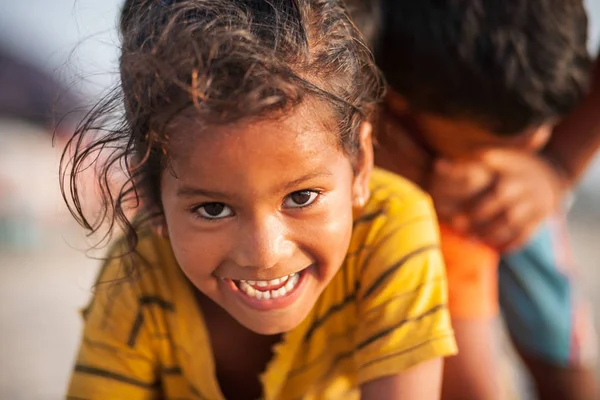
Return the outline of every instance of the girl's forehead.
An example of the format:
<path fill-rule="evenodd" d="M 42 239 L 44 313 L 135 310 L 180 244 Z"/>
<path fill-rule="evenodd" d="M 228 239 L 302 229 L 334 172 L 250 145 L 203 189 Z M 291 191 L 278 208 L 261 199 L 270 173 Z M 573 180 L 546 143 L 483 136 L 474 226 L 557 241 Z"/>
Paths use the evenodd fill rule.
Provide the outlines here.
<path fill-rule="evenodd" d="M 244 153 L 254 151 L 268 151 L 270 145 L 273 153 L 285 149 L 295 151 L 302 147 L 304 153 L 316 153 L 332 146 L 339 148 L 339 135 L 336 124 L 329 110 L 321 110 L 311 105 L 301 105 L 287 113 L 276 112 L 270 115 L 245 118 L 236 122 L 224 124 L 212 123 L 205 123 L 194 110 L 184 112 L 171 123 L 166 132 L 169 154 L 174 158 L 195 157 L 194 153 L 202 152 L 217 155 L 224 152 L 228 154 L 237 152 Z"/>
<path fill-rule="evenodd" d="M 195 187 L 217 193 L 225 193 L 229 197 L 238 199 L 256 199 L 256 196 L 267 196 L 272 194 L 279 198 L 282 193 L 295 186 L 293 182 L 306 181 L 309 177 L 334 179 L 352 177 L 352 167 L 349 159 L 337 143 L 335 133 L 313 120 L 294 116 L 281 119 L 261 119 L 223 126 L 208 127 L 196 133 L 185 133 L 193 138 L 189 142 L 181 141 L 172 147 L 175 154 L 172 158 L 171 169 L 178 182 L 171 182 L 175 191 L 180 192 L 182 187 Z"/>

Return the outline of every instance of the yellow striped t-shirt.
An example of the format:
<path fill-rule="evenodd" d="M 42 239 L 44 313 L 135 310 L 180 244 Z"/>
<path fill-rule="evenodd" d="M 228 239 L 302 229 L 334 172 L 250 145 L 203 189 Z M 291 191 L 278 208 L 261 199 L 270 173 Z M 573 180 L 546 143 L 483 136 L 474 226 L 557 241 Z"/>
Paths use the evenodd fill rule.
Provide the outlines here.
<path fill-rule="evenodd" d="M 304 321 L 295 329 L 287 333 L 275 348 L 274 357 L 261 377 L 264 399 L 359 399 L 358 385 L 375 379 L 396 374 L 425 360 L 455 354 L 456 347 L 446 306 L 447 298 L 446 284 L 435 217 L 430 199 L 406 180 L 381 170 L 375 170 L 371 182 L 371 198 L 362 211 L 355 216 L 353 233 L 346 260 Z M 223 399 L 216 377 L 213 356 L 208 333 L 191 285 L 179 268 L 171 251 L 168 240 L 149 233 L 141 234 L 137 250 L 139 257 L 112 260 L 103 266 L 94 297 L 84 313 L 85 326 L 79 352 L 68 392 L 69 399 Z M 135 272 L 132 277 L 124 279 L 130 268 Z"/>

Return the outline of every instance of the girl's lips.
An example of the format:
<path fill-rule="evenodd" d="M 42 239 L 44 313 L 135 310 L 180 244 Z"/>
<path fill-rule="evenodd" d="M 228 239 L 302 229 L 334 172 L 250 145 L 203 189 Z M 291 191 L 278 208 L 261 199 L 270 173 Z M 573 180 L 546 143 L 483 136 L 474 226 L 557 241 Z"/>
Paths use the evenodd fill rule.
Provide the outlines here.
<path fill-rule="evenodd" d="M 235 281 L 231 279 L 226 279 L 222 280 L 226 289 L 231 291 L 248 307 L 261 311 L 266 311 L 280 309 L 287 307 L 294 303 L 299 297 L 306 286 L 308 274 L 314 269 L 313 264 L 303 270 L 289 276 L 284 285 L 279 284 L 277 288 L 273 287 L 259 287 L 256 285 L 250 285 L 246 282 L 253 282 L 251 281 Z"/>

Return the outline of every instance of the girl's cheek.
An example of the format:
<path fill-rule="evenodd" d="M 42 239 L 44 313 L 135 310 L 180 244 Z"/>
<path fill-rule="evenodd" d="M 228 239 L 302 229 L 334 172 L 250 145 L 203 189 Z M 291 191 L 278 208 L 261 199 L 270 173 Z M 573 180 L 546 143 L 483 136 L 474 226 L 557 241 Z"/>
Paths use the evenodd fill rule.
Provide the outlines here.
<path fill-rule="evenodd" d="M 308 225 L 303 236 L 310 246 L 320 254 L 324 254 L 323 258 L 329 258 L 334 255 L 346 254 L 352 230 L 352 211 L 349 204 L 347 212 L 342 208 L 333 209 L 315 219 L 314 223 Z"/>

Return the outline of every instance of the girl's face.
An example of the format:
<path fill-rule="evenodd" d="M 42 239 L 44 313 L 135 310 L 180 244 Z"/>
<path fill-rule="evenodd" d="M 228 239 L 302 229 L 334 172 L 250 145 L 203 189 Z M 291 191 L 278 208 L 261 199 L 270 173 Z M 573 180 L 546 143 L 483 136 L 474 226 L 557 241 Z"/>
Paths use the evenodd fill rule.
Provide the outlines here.
<path fill-rule="evenodd" d="M 182 270 L 196 287 L 249 329 L 262 334 L 274 334 L 292 330 L 306 317 L 318 297 L 340 267 L 346 255 L 351 235 L 353 204 L 366 200 L 372 161 L 370 126 L 364 123 L 360 133 L 362 154 L 354 164 L 339 147 L 337 135 L 307 106 L 301 106 L 288 117 L 280 119 L 260 119 L 198 131 L 192 123 L 178 125 L 180 139 L 171 144 L 172 166 L 162 174 L 162 200 L 168 233 L 175 256 Z"/>

